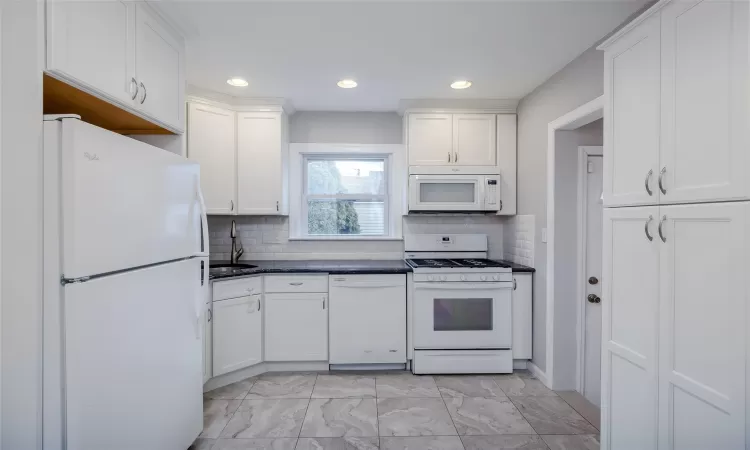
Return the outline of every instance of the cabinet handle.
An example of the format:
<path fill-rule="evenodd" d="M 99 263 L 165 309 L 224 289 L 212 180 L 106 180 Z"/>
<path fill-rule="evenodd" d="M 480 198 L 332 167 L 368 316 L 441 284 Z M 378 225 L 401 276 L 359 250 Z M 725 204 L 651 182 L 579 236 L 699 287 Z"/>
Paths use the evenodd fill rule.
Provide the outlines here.
<path fill-rule="evenodd" d="M 208 312 L 208 322 L 211 322 L 212 320 L 212 309 L 209 309 Z"/>
<path fill-rule="evenodd" d="M 278 213 L 279 209 L 279 201 L 276 201 L 276 210 Z"/>
<path fill-rule="evenodd" d="M 230 200 L 230 211 L 233 211 L 234 209 L 234 207 L 233 200 Z"/>
<path fill-rule="evenodd" d="M 293 286 L 300 286 L 304 283 L 302 282 L 290 282 L 289 284 Z"/>
<path fill-rule="evenodd" d="M 145 101 L 147 97 L 147 90 L 144 84 L 141 81 L 140 85 L 143 89 L 144 93 L 143 97 L 140 102 L 140 104 L 143 104 Z"/>
<path fill-rule="evenodd" d="M 517 282 L 515 278 L 513 278 L 513 290 L 515 291 L 517 287 Z"/>
<path fill-rule="evenodd" d="M 663 167 L 660 173 L 658 180 L 658 184 L 659 188 L 662 193 L 663 194 L 667 194 L 666 190 L 663 186 L 663 177 L 666 171 L 666 167 Z"/>
<path fill-rule="evenodd" d="M 137 81 L 133 76 L 131 79 L 131 85 L 134 84 L 135 84 L 136 89 L 135 92 L 131 98 L 131 100 L 135 100 L 137 98 L 139 91 L 139 86 Z"/>
<path fill-rule="evenodd" d="M 448 156 L 448 161 L 450 164 L 451 160 L 451 154 L 449 151 Z"/>
<path fill-rule="evenodd" d="M 649 232 L 649 224 L 653 221 L 653 217 L 654 216 L 650 215 L 644 226 L 644 230 L 647 238 L 649 241 L 653 241 L 653 237 Z"/>
<path fill-rule="evenodd" d="M 458 161 L 458 153 L 456 152 L 454 152 L 454 163 L 457 163 Z"/>
<path fill-rule="evenodd" d="M 260 311 L 261 309 L 261 301 L 262 300 L 258 299 L 258 304 L 257 311 Z"/>
<path fill-rule="evenodd" d="M 323 308 L 324 311 L 326 308 L 326 301 L 325 296 L 322 300 Z"/>
<path fill-rule="evenodd" d="M 653 170 L 651 168 L 647 174 L 646 178 L 645 179 L 645 188 L 649 196 L 651 196 L 654 194 L 653 193 L 649 186 L 649 181 L 653 174 Z"/>
<path fill-rule="evenodd" d="M 665 243 L 666 242 L 666 238 L 663 233 L 662 229 L 663 223 L 667 220 L 667 216 L 665 215 L 664 215 L 659 223 L 658 230 L 659 235 L 663 243 L 664 242 Z"/>

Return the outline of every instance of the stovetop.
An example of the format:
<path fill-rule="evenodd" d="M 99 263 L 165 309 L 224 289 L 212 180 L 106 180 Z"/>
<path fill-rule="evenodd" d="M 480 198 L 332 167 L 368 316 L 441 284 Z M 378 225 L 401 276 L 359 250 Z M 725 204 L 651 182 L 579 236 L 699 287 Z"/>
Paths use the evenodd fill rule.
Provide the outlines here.
<path fill-rule="evenodd" d="M 421 268 L 462 268 L 469 269 L 500 268 L 509 269 L 510 265 L 487 259 L 476 258 L 472 259 L 465 259 L 459 258 L 457 259 L 407 259 L 406 261 L 411 267 L 416 269 Z"/>

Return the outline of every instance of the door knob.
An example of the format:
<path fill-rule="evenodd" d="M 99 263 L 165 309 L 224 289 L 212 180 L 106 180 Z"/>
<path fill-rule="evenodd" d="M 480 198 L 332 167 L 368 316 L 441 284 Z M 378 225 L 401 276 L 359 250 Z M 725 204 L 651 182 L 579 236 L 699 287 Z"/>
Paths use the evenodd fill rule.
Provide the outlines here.
<path fill-rule="evenodd" d="M 598 284 L 599 280 L 595 277 L 593 276 L 589 278 L 588 281 L 589 284 L 594 285 Z"/>
<path fill-rule="evenodd" d="M 591 303 L 599 303 L 601 302 L 601 298 L 598 296 L 594 294 L 589 294 L 587 298 L 587 300 Z"/>

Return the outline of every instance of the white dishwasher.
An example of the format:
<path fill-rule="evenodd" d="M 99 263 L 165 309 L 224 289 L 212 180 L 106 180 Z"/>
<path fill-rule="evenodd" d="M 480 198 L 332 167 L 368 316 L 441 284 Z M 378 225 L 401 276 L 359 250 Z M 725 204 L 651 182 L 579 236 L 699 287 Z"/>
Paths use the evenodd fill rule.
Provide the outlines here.
<path fill-rule="evenodd" d="M 406 274 L 372 274 L 370 275 L 329 275 L 329 326 L 330 364 L 399 363 L 406 363 Z"/>

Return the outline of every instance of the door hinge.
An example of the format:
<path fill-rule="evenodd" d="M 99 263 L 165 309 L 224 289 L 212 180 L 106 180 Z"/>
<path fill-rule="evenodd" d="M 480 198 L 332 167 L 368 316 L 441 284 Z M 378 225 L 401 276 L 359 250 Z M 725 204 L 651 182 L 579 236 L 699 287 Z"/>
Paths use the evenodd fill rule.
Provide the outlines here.
<path fill-rule="evenodd" d="M 67 285 L 68 284 L 74 284 L 81 283 L 87 281 L 92 277 L 88 276 L 76 278 L 69 279 L 71 278 L 66 278 L 62 276 L 60 281 L 63 286 Z"/>

